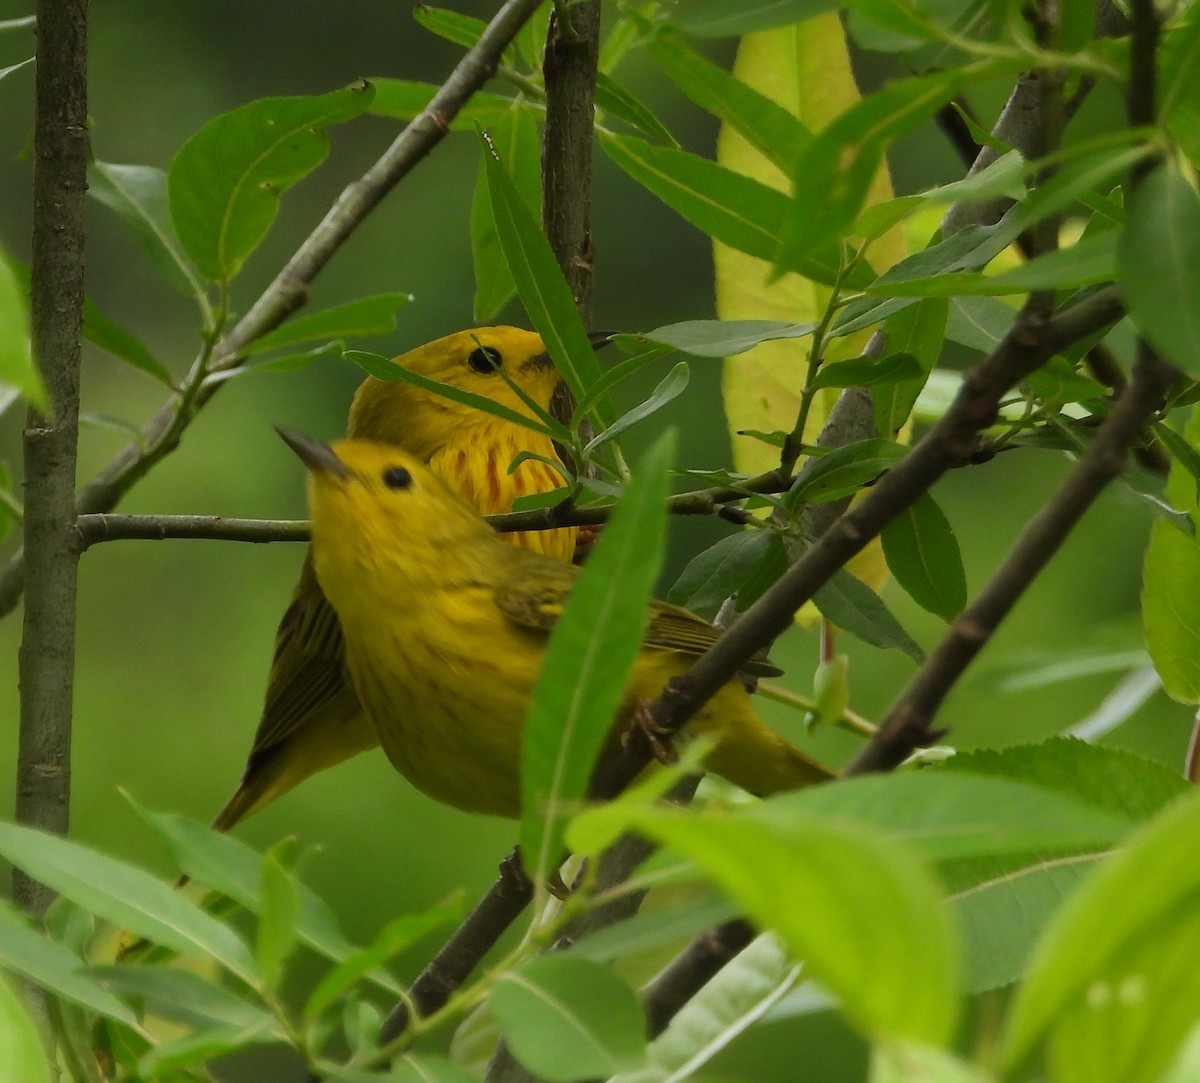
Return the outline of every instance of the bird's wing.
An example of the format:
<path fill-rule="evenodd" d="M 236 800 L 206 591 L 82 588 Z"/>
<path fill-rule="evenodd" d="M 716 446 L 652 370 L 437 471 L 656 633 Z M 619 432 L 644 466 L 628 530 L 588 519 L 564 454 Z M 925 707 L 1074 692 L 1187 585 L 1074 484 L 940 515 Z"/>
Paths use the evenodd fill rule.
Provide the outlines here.
<path fill-rule="evenodd" d="M 513 622 L 528 629 L 549 632 L 562 612 L 567 596 L 577 577 L 577 569 L 567 564 L 551 566 L 551 562 L 538 561 L 535 577 L 515 578 L 496 589 L 495 604 Z M 680 607 L 656 600 L 651 603 L 650 618 L 644 639 L 645 645 L 696 655 L 702 654 L 724 634 L 702 618 Z M 759 652 L 743 666 L 743 672 L 752 676 L 778 676 L 782 671 Z"/>
<path fill-rule="evenodd" d="M 308 556 L 291 601 L 279 625 L 263 711 L 255 736 L 250 756 L 251 762 L 290 737 L 315 712 L 335 698 L 346 686 L 344 671 L 344 641 L 337 615 L 318 586 L 312 562 Z"/>

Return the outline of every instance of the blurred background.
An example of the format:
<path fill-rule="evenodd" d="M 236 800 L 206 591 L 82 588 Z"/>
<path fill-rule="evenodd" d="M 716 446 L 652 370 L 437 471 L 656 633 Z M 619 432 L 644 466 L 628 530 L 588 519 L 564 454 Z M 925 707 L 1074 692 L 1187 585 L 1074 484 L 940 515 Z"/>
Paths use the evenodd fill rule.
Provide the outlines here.
<path fill-rule="evenodd" d="M 274 633 L 301 561 L 301 546 L 171 541 L 99 544 L 82 557 L 73 775 L 72 835 L 107 852 L 170 875 L 167 858 L 123 796 L 208 821 L 236 785 L 258 719 Z M 210 117 L 258 97 L 323 92 L 375 74 L 440 82 L 460 53 L 413 22 L 411 3 L 392 0 L 161 3 L 156 0 L 93 0 L 90 111 L 94 154 L 105 161 L 166 167 L 177 148 Z M 960 748 L 1021 742 L 1066 730 L 1095 710 L 1122 673 L 1072 671 L 1072 653 L 1110 652 L 1126 668 L 1139 647 L 1140 562 L 1151 512 L 1120 484 L 1092 512 L 944 708 L 943 719 Z M 473 900 L 489 885 L 514 838 L 513 825 L 444 809 L 408 787 L 376 752 L 313 779 L 236 830 L 259 849 L 292 834 L 306 851 L 304 877 L 336 911 L 350 937 L 365 942 L 393 914 L 430 905 L 461 886 Z M 275 421 L 327 437 L 340 435 L 359 369 L 329 360 L 297 374 L 251 376 L 228 383 L 187 432 L 180 448 L 127 497 L 119 511 L 297 518 L 304 516 L 302 478 L 294 458 L 270 430 Z M 321 274 L 311 294 L 313 308 L 392 290 L 415 294 L 391 337 L 355 344 L 388 355 L 471 324 L 472 276 L 467 217 L 480 153 L 472 136 L 456 133 L 396 189 Z M 714 314 L 708 242 L 597 155 L 594 218 L 597 253 L 595 326 L 635 331 Z M 108 317 L 131 328 L 175 374 L 183 374 L 196 352 L 198 320 L 189 302 L 166 286 L 112 212 L 94 202 L 89 205 L 88 295 Z M 1020 450 L 945 478 L 934 493 L 959 534 L 971 590 L 977 589 L 1069 465 L 1057 452 Z M 328 163 L 285 195 L 279 221 L 234 285 L 234 308 L 245 310 L 347 182 L 361 173 L 395 136 L 396 124 L 369 116 L 333 132 Z M 0 247 L 28 259 L 32 68 L 0 81 Z M 715 363 L 696 360 L 688 392 L 647 425 L 679 427 L 681 466 L 716 469 L 730 463 Z M 164 399 L 161 386 L 85 346 L 84 411 L 138 427 Z M 1187 740 L 1188 713 L 1158 692 L 1105 740 L 1179 766 Z M 716 123 L 691 107 L 636 56 L 616 76 L 655 110 L 686 148 L 712 155 Z M 877 718 L 914 669 L 908 658 L 847 641 L 854 709 Z M 11 816 L 17 721 L 18 611 L 0 620 L 0 816 Z M 891 162 L 897 191 L 911 191 L 960 176 L 962 167 L 940 134 L 931 127 L 902 142 Z M 690 557 L 732 528 L 712 522 L 676 519 L 663 593 Z M 817 652 L 815 632 L 796 629 L 773 652 L 792 687 L 808 693 Z M 771 723 L 836 764 L 852 753 L 852 740 L 836 732 L 805 738 L 800 714 L 763 702 Z M 84 428 L 79 478 L 91 477 L 128 439 L 110 426 Z M 884 597 L 924 647 L 935 644 L 941 624 L 889 587 Z M 20 410 L 0 416 L 0 458 L 20 473 Z M 30 34 L 0 36 L 0 68 L 32 53 Z M 1078 123 L 1102 126 L 1119 104 L 1096 96 Z M 256 1078 L 272 1053 L 221 1069 L 225 1079 Z M 1008 91 L 999 85 L 972 102 L 989 125 Z M 665 373 L 669 361 L 621 390 L 627 406 Z M 882 57 L 858 56 L 863 79 L 876 83 L 892 70 Z M 1053 662 L 1073 676 L 1047 686 L 1029 678 Z M 496 3 L 456 0 L 456 10 L 488 18 Z M 623 446 L 633 461 L 652 432 L 635 429 Z M 794 1062 L 756 1068 L 758 1079 L 787 1078 Z M 27 15 L 28 4 L 1 0 L 0 19 Z M 752 1038 L 737 1055 L 741 1075 L 758 1054 Z M 423 948 L 400 963 L 409 978 L 427 953 Z M 733 43 L 717 43 L 711 55 L 727 63 Z M 306 985 L 314 972 L 302 959 L 295 978 Z M 515 304 L 506 321 L 527 323 Z"/>

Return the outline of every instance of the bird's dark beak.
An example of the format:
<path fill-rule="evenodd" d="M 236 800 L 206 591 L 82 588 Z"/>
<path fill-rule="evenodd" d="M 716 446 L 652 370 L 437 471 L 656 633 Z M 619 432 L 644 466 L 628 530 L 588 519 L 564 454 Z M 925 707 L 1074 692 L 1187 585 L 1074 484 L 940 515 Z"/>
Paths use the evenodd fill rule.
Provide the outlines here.
<path fill-rule="evenodd" d="M 610 330 L 594 330 L 588 332 L 588 338 L 594 350 L 600 349 L 608 345 L 616 335 L 622 332 Z"/>
<path fill-rule="evenodd" d="M 621 333 L 617 331 L 603 330 L 587 332 L 588 340 L 594 350 L 598 350 L 609 344 L 614 336 Z M 540 368 L 551 368 L 555 365 L 548 350 L 530 360 L 528 364 Z"/>
<path fill-rule="evenodd" d="M 308 470 L 314 473 L 323 473 L 342 479 L 348 477 L 348 470 L 329 445 L 296 430 L 277 425 L 275 429 L 279 435 L 304 464 Z"/>

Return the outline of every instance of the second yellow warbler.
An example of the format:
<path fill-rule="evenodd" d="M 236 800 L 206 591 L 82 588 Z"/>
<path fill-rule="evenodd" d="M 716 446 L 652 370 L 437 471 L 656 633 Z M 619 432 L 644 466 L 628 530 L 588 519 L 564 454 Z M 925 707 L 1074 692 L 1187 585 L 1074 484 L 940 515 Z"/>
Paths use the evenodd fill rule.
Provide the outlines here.
<path fill-rule="evenodd" d="M 314 571 L 342 626 L 348 675 L 370 723 L 395 768 L 428 795 L 466 811 L 518 816 L 521 727 L 545 653 L 547 637 L 579 572 L 574 566 L 502 542 L 473 509 L 458 498 L 414 456 L 396 448 L 350 440 L 328 445 L 282 429 L 281 434 L 308 467 Z M 695 716 L 690 727 L 717 740 L 706 766 L 753 793 L 770 793 L 823 781 L 830 775 L 759 720 L 740 681 L 726 684 Z M 683 672 L 721 634 L 705 621 L 682 608 L 654 601 L 642 650 L 631 677 L 616 724 L 627 723 L 637 703 L 658 693 L 669 678 Z"/>
<path fill-rule="evenodd" d="M 344 643 L 337 615 L 326 600 L 314 571 L 310 550 L 278 630 L 263 711 L 240 786 L 215 818 L 214 827 L 225 830 L 312 775 L 378 743 L 345 676 Z M 510 473 L 508 467 L 522 450 L 557 461 L 554 445 L 547 436 L 402 381 L 383 381 L 370 377 L 360 386 L 349 412 L 348 436 L 401 447 L 446 481 L 453 490 L 485 514 L 507 512 L 517 496 L 560 488 L 563 480 L 549 464 L 527 458 Z M 437 340 L 395 359 L 397 364 L 421 376 L 489 398 L 528 418 L 534 416 L 512 385 L 545 410 L 559 378 L 539 335 L 512 327 L 490 327 L 460 332 Z M 572 559 L 577 531 L 567 528 L 505 535 L 508 541 L 565 562 Z"/>

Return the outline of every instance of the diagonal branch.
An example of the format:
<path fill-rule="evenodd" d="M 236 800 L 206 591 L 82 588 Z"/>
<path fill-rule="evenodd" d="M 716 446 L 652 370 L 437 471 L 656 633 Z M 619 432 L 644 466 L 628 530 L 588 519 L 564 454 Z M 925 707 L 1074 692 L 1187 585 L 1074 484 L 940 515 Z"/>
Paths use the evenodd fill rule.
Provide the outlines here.
<path fill-rule="evenodd" d="M 280 324 L 305 303 L 311 283 L 345 241 L 392 188 L 412 170 L 447 134 L 450 122 L 473 93 L 494 74 L 501 53 L 539 5 L 540 0 L 507 0 L 431 101 L 425 111 L 409 123 L 383 155 L 362 177 L 348 185 L 323 219 L 237 325 L 216 346 L 210 371 L 236 367 L 246 346 Z M 222 382 L 190 386 L 163 405 L 142 428 L 140 439 L 123 450 L 77 492 L 76 507 L 81 514 L 109 511 L 148 470 L 173 450 L 195 413 L 209 401 Z M 24 585 L 24 554 L 18 551 L 0 570 L 0 616 L 15 607 Z"/>

